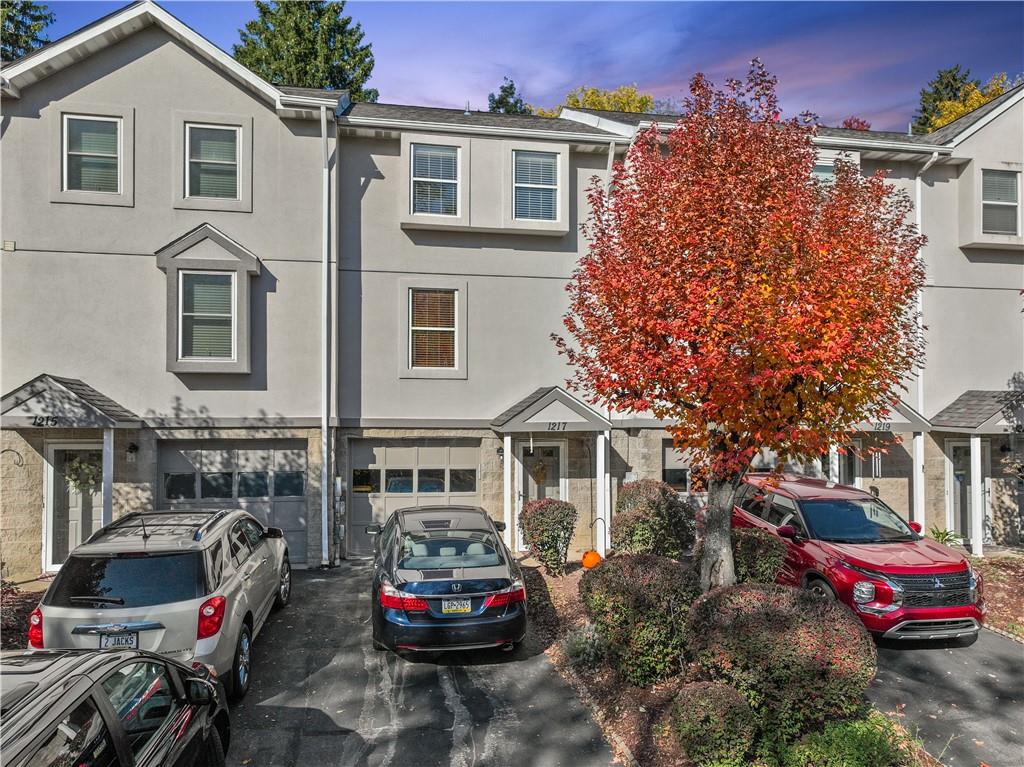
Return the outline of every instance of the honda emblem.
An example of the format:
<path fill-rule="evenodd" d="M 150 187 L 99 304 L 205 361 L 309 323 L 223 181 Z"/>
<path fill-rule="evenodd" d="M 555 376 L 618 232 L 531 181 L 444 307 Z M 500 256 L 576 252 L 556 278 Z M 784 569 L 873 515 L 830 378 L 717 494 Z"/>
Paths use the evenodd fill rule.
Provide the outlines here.
<path fill-rule="evenodd" d="M 461 592 L 462 588 L 462 584 L 460 583 L 453 583 L 451 586 L 451 590 L 456 593 Z"/>

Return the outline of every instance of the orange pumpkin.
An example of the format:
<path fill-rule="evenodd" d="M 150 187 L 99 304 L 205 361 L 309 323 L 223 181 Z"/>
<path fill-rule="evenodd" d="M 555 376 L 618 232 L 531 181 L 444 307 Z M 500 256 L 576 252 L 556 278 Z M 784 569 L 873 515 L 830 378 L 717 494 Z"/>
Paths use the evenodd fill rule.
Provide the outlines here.
<path fill-rule="evenodd" d="M 590 569 L 598 565 L 602 560 L 601 554 L 594 550 L 587 550 L 582 557 L 582 564 L 585 569 Z"/>

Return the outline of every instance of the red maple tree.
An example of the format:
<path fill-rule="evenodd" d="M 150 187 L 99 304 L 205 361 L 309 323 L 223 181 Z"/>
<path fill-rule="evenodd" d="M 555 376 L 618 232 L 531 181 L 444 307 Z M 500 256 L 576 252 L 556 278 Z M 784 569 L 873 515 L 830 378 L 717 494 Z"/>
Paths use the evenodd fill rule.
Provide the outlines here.
<path fill-rule="evenodd" d="M 814 179 L 813 115 L 781 121 L 774 78 L 755 60 L 745 81 L 732 80 L 718 90 L 701 74 L 693 78 L 680 120 L 666 136 L 653 127 L 638 137 L 623 163 L 615 165 L 610 192 L 596 179 L 590 190 L 591 216 L 582 228 L 590 243 L 569 284 L 570 308 L 563 321 L 569 336 L 553 338 L 575 368 L 569 384 L 595 401 L 621 412 L 648 413 L 667 421 L 677 449 L 686 449 L 706 471 L 709 496 L 701 568 L 703 588 L 734 582 L 729 525 L 733 494 L 754 453 L 765 447 L 790 457 L 821 456 L 832 445 L 848 444 L 856 424 L 885 419 L 924 349 L 914 304 L 924 275 L 917 253 L 924 240 L 909 219 L 911 200 L 887 184 L 882 173 L 864 178 L 853 163 L 837 160 L 833 180 Z"/>
<path fill-rule="evenodd" d="M 862 131 L 868 131 L 871 127 L 871 123 L 864 119 L 858 116 L 848 116 L 843 121 L 841 125 L 842 128 Z"/>

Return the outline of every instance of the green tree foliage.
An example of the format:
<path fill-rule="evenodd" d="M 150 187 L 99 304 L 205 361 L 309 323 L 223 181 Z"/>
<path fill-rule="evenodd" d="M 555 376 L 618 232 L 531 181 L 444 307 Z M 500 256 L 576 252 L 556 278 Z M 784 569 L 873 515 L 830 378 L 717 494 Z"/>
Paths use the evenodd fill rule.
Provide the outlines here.
<path fill-rule="evenodd" d="M 270 82 L 281 85 L 348 90 L 353 101 L 377 101 L 378 90 L 364 87 L 375 65 L 370 43 L 363 43 L 364 33 L 360 25 L 344 14 L 345 1 L 306 0 L 282 2 L 264 2 L 256 0 L 257 18 L 247 23 L 240 33 L 240 42 L 233 47 L 233 55 L 242 64 Z"/>
<path fill-rule="evenodd" d="M 514 114 L 533 114 L 533 109 L 525 101 L 517 89 L 515 82 L 507 76 L 503 78 L 503 83 L 496 93 L 490 93 L 488 97 L 488 111 L 493 113 Z"/>
<path fill-rule="evenodd" d="M 44 29 L 55 21 L 55 16 L 46 4 L 34 2 L 30 0 L 3 0 L 0 4 L 0 58 L 4 61 L 12 61 L 26 55 L 50 41 L 44 33 Z"/>
<path fill-rule="evenodd" d="M 936 75 L 920 93 L 920 103 L 912 124 L 912 132 L 919 135 L 927 133 L 935 129 L 934 120 L 939 115 L 941 103 L 958 100 L 963 89 L 969 84 L 980 87 L 980 81 L 970 78 L 970 69 L 962 69 L 958 64 L 950 68 L 940 69 Z"/>

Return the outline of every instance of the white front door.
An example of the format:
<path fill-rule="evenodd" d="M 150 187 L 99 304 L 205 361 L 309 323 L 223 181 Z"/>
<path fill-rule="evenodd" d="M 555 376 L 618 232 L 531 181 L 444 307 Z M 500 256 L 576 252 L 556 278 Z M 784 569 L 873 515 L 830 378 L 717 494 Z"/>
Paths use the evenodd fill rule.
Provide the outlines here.
<path fill-rule="evenodd" d="M 42 569 L 48 573 L 57 570 L 72 550 L 88 539 L 90 535 L 102 526 L 103 503 L 102 498 L 102 443 L 53 443 L 46 446 L 44 543 Z"/>
<path fill-rule="evenodd" d="M 521 551 L 525 549 L 518 523 L 519 517 L 524 505 L 530 501 L 548 498 L 559 500 L 568 500 L 567 463 L 567 441 L 523 441 L 518 444 L 516 452 L 516 503 L 515 538 L 517 550 Z"/>
<path fill-rule="evenodd" d="M 971 505 L 972 489 L 970 440 L 946 440 L 945 446 L 946 468 L 946 529 L 953 531 L 966 543 L 970 542 L 972 511 Z M 989 496 L 989 482 L 991 461 L 990 454 L 990 443 L 986 440 L 982 440 L 981 480 L 983 484 L 982 492 L 985 520 L 990 519 Z"/>

